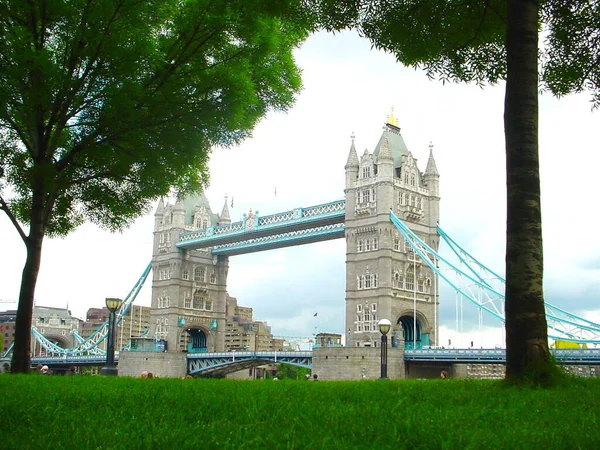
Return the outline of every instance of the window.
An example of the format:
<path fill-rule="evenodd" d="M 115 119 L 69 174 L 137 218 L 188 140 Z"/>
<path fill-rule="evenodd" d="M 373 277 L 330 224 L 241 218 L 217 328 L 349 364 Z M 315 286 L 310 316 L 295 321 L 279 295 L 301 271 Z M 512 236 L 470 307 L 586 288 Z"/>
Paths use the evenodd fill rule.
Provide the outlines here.
<path fill-rule="evenodd" d="M 404 175 L 404 183 L 407 184 L 409 183 L 409 176 L 408 172 L 405 172 Z"/>
<path fill-rule="evenodd" d="M 372 244 L 372 248 L 373 250 L 377 250 L 378 248 L 378 239 L 376 238 L 374 238 Z"/>
<path fill-rule="evenodd" d="M 357 276 L 357 279 L 358 289 L 363 289 L 364 283 L 364 276 Z"/>
<path fill-rule="evenodd" d="M 204 305 L 204 294 L 199 291 L 194 292 L 192 308 L 195 309 L 202 309 Z"/>
<path fill-rule="evenodd" d="M 360 313 L 362 312 L 362 306 L 361 304 L 357 304 L 357 312 Z"/>
<path fill-rule="evenodd" d="M 159 280 L 167 280 L 171 278 L 171 271 L 170 267 L 165 267 L 159 268 Z"/>
<path fill-rule="evenodd" d="M 212 272 L 210 276 L 210 283 L 212 284 L 216 284 L 216 276 L 215 272 Z"/>
<path fill-rule="evenodd" d="M 192 306 L 192 301 L 189 292 L 186 292 L 184 296 L 184 308 L 186 308 L 190 309 Z"/>
<path fill-rule="evenodd" d="M 411 186 L 415 186 L 416 184 L 416 179 L 415 174 L 411 174 L 410 177 L 410 182 Z"/>
<path fill-rule="evenodd" d="M 169 296 L 162 294 L 164 295 L 159 296 L 158 301 L 158 308 L 168 308 L 170 305 L 170 300 Z"/>
<path fill-rule="evenodd" d="M 206 299 L 204 309 L 209 311 L 212 310 L 212 301 Z"/>
<path fill-rule="evenodd" d="M 400 239 L 397 235 L 396 237 L 394 237 L 393 249 L 396 251 L 399 251 L 400 249 Z"/>
<path fill-rule="evenodd" d="M 413 269 L 414 271 L 414 266 L 410 265 L 408 268 L 405 279 L 405 286 L 406 290 L 414 290 L 414 276 Z"/>
<path fill-rule="evenodd" d="M 200 266 L 199 266 L 195 268 L 194 273 L 194 281 L 199 282 L 204 282 L 205 278 L 205 271 L 204 267 Z"/>
<path fill-rule="evenodd" d="M 185 269 L 184 269 L 182 273 L 182 279 L 185 280 L 189 280 L 189 270 Z"/>
<path fill-rule="evenodd" d="M 358 240 L 357 243 L 357 251 L 359 252 L 363 252 L 364 250 L 364 244 L 363 240 Z"/>
<path fill-rule="evenodd" d="M 370 190 L 363 190 L 362 192 L 363 202 L 365 203 L 369 203 L 370 201 Z"/>
<path fill-rule="evenodd" d="M 371 277 L 369 276 L 364 277 L 363 275 L 364 281 L 364 288 L 366 289 L 370 289 L 372 287 L 371 284 Z"/>
<path fill-rule="evenodd" d="M 371 167 L 363 167 L 362 172 L 362 178 L 367 178 L 371 177 Z"/>
<path fill-rule="evenodd" d="M 371 310 L 375 312 L 377 311 L 377 304 L 375 303 L 374 302 L 371 306 Z"/>
<path fill-rule="evenodd" d="M 395 271 L 393 275 L 393 287 L 395 288 L 402 289 L 404 284 L 403 279 L 402 273 L 399 271 Z"/>
<path fill-rule="evenodd" d="M 371 251 L 371 242 L 368 238 L 365 242 L 365 251 Z"/>

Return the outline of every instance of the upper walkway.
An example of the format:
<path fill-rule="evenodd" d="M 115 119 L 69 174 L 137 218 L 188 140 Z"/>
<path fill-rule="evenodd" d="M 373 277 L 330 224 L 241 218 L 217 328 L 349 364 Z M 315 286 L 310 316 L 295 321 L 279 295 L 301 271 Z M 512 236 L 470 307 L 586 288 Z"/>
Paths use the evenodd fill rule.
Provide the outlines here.
<path fill-rule="evenodd" d="M 228 224 L 208 227 L 203 229 L 182 234 L 176 246 L 183 249 L 192 249 L 212 247 L 212 254 L 221 255 L 235 255 L 316 242 L 344 237 L 345 199 L 305 208 L 296 208 L 292 210 L 265 216 L 260 216 L 251 212 L 244 215 L 244 220 Z"/>

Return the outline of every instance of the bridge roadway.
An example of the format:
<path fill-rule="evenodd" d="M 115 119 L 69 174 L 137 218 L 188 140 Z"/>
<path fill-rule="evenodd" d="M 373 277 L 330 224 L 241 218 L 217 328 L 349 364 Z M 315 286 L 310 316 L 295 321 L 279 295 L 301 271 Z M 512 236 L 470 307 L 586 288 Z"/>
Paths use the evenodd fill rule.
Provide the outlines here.
<path fill-rule="evenodd" d="M 310 368 L 312 364 L 312 351 L 294 351 L 290 352 L 233 352 L 211 353 L 187 353 L 187 370 L 189 374 L 198 376 L 215 375 L 223 375 L 256 366 L 275 363 L 285 363 Z M 405 362 L 446 362 L 456 364 L 504 364 L 506 360 L 506 349 L 419 349 L 415 350 L 405 350 Z M 552 353 L 558 362 L 563 365 L 600 365 L 600 348 L 592 349 L 552 349 Z M 61 368 L 72 366 L 99 366 L 104 364 L 106 356 L 75 356 L 73 357 L 35 357 L 31 359 L 33 366 L 39 363 Z M 10 363 L 10 358 L 4 357 L 0 359 L 0 365 L 6 362 Z M 115 362 L 118 362 L 119 356 L 118 351 L 115 355 Z"/>

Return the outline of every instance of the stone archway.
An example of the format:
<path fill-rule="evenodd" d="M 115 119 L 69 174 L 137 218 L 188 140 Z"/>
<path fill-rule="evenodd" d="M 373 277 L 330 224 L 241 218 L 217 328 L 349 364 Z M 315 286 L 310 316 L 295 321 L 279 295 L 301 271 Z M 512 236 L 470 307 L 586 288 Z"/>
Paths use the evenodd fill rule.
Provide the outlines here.
<path fill-rule="evenodd" d="M 208 335 L 203 329 L 199 328 L 191 328 L 186 331 L 188 335 L 186 352 L 193 353 L 203 353 L 208 352 Z"/>
<path fill-rule="evenodd" d="M 402 334 L 405 344 L 405 349 L 422 348 L 430 345 L 429 338 L 429 326 L 426 317 L 421 313 L 417 311 L 416 321 L 412 311 L 407 311 L 400 315 L 396 322 L 402 329 Z"/>

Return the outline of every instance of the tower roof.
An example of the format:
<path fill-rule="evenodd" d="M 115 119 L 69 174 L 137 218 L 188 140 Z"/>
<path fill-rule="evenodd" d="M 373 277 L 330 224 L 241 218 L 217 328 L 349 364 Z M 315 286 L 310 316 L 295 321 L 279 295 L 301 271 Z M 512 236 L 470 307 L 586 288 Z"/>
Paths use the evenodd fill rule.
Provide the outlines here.
<path fill-rule="evenodd" d="M 430 141 L 429 147 L 430 151 L 429 157 L 426 168 L 425 175 L 439 175 L 433 154 L 433 145 Z"/>
<path fill-rule="evenodd" d="M 401 167 L 402 157 L 409 154 L 407 147 L 400 133 L 400 128 L 396 125 L 389 123 L 392 120 L 388 116 L 388 123 L 385 124 L 384 130 L 374 150 L 373 155 L 376 159 L 379 158 L 379 154 L 381 151 L 385 141 L 387 140 L 389 151 L 394 161 L 394 167 L 397 168 Z M 396 123 L 398 122 L 393 118 Z"/>
<path fill-rule="evenodd" d="M 158 204 L 157 208 L 155 212 L 155 216 L 159 216 L 164 214 L 164 201 L 162 197 L 161 197 Z"/>
<path fill-rule="evenodd" d="M 185 223 L 189 225 L 193 223 L 196 206 L 204 206 L 210 215 L 212 225 L 215 225 L 217 220 L 216 214 L 213 214 L 208 201 L 203 191 L 198 194 L 188 196 L 183 200 L 183 204 L 185 212 Z"/>
<path fill-rule="evenodd" d="M 393 162 L 393 158 L 389 147 L 389 143 L 387 137 L 385 137 L 380 151 L 378 155 L 377 161 L 379 162 L 385 160 L 392 160 Z"/>
<path fill-rule="evenodd" d="M 355 136 L 353 132 L 351 136 L 352 142 L 347 161 L 345 168 L 347 169 L 353 167 L 359 168 L 359 161 L 354 142 Z"/>
<path fill-rule="evenodd" d="M 228 197 L 229 196 L 225 195 L 224 205 L 221 213 L 219 217 L 219 222 L 222 223 L 231 223 L 230 212 L 229 214 L 228 203 Z"/>

